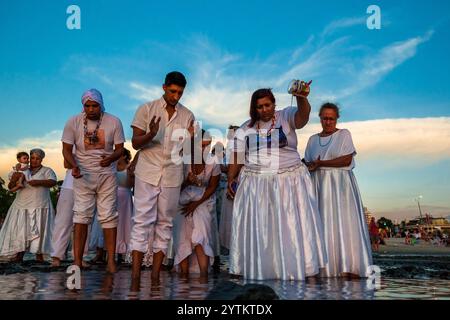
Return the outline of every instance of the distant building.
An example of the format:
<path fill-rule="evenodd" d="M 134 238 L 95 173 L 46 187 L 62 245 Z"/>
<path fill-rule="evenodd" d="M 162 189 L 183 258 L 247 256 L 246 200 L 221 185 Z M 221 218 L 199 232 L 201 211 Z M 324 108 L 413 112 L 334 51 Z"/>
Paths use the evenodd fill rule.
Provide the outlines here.
<path fill-rule="evenodd" d="M 420 217 L 411 220 L 406 223 L 406 229 L 411 231 L 420 227 L 422 229 L 427 233 L 432 232 L 436 230 L 439 230 L 443 232 L 450 233 L 450 224 L 449 219 L 443 217 L 439 217 L 435 218 L 430 215 L 429 216 L 420 218 Z"/>

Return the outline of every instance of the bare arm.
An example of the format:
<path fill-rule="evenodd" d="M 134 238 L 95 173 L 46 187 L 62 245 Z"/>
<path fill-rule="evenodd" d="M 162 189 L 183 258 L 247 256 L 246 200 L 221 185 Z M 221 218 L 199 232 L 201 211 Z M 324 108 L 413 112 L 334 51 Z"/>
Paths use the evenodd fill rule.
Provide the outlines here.
<path fill-rule="evenodd" d="M 353 154 L 348 154 L 350 155 L 345 155 L 334 159 L 328 160 L 320 160 L 320 157 L 316 160 L 311 163 L 308 163 L 308 168 L 310 171 L 314 171 L 321 167 L 333 167 L 337 168 L 344 167 L 348 167 L 351 163 L 353 158 Z"/>
<path fill-rule="evenodd" d="M 50 188 L 56 185 L 58 183 L 54 180 L 49 179 L 45 180 L 32 180 L 28 181 L 28 184 L 34 187 L 38 186 L 47 187 L 45 188 Z"/>
<path fill-rule="evenodd" d="M 132 145 L 135 150 L 139 150 L 141 149 L 149 143 L 156 135 L 159 129 L 159 125 L 161 118 L 156 119 L 156 116 L 154 116 L 151 121 L 149 125 L 149 132 L 147 133 L 143 130 L 134 126 L 132 127 L 133 129 Z"/>
<path fill-rule="evenodd" d="M 311 109 L 311 106 L 306 96 L 296 96 L 297 104 L 297 108 L 298 108 L 295 114 L 295 127 L 296 129 L 300 129 L 304 127 L 308 122 Z"/>
<path fill-rule="evenodd" d="M 65 166 L 71 167 L 72 171 L 72 175 L 73 177 L 78 179 L 78 178 L 82 177 L 80 170 L 72 152 L 73 150 L 73 146 L 72 144 L 64 143 L 63 141 L 63 147 L 62 154 L 63 152 L 64 162 Z"/>
<path fill-rule="evenodd" d="M 201 199 L 200 200 L 191 202 L 183 208 L 184 214 L 187 216 L 193 213 L 197 207 L 212 196 L 215 192 L 218 186 L 220 178 L 220 174 L 216 176 L 212 176 L 210 179 L 208 186 L 205 191 Z"/>
<path fill-rule="evenodd" d="M 244 153 L 242 152 L 233 152 L 231 156 L 232 161 L 231 162 L 228 166 L 228 180 L 227 191 L 230 197 L 234 199 L 234 191 L 232 190 L 232 186 L 231 186 L 233 182 L 237 177 L 243 166 L 244 160 Z"/>

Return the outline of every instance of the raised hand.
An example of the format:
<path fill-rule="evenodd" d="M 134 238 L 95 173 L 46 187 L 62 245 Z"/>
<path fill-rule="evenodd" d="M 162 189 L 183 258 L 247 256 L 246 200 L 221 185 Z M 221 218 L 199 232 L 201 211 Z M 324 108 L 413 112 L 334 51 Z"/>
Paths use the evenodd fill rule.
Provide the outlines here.
<path fill-rule="evenodd" d="M 310 86 L 312 82 L 312 80 L 310 80 L 307 84 L 305 81 L 301 81 L 301 84 L 302 90 L 298 92 L 298 91 L 291 93 L 295 96 L 302 97 L 307 97 L 309 95 L 310 91 Z"/>
<path fill-rule="evenodd" d="M 195 124 L 194 120 L 191 120 L 191 122 L 189 126 L 188 131 L 191 137 L 193 137 L 194 136 L 196 131 Z"/>
<path fill-rule="evenodd" d="M 160 120 L 161 120 L 161 117 L 158 117 L 157 121 L 155 116 L 154 115 L 149 124 L 149 131 L 153 137 L 158 133 Z"/>

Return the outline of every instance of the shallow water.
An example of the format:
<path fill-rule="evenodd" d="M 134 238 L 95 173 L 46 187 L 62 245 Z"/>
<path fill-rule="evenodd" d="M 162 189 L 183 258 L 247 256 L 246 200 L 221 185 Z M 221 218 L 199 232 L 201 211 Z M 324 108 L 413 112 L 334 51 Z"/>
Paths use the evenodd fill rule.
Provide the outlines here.
<path fill-rule="evenodd" d="M 63 271 L 46 272 L 38 271 L 33 271 L 26 273 L 17 273 L 0 276 L 0 299 L 51 300 L 82 299 L 80 300 L 127 299 L 151 300 L 156 299 L 189 299 L 193 300 L 214 299 L 234 299 L 237 294 L 235 289 L 243 285 L 252 283 L 261 284 L 271 287 L 280 298 L 292 300 L 303 299 L 363 300 L 382 299 L 450 299 L 450 280 L 436 279 L 402 279 L 382 277 L 378 289 L 374 289 L 366 280 L 321 279 L 309 280 L 305 282 L 293 281 L 246 281 L 238 279 L 230 279 L 226 273 L 210 276 L 206 283 L 194 275 L 188 280 L 180 278 L 177 273 L 162 272 L 160 284 L 153 287 L 150 283 L 150 270 L 143 270 L 139 293 L 130 291 L 131 279 L 131 270 L 126 268 L 113 275 L 106 274 L 104 270 L 82 271 L 81 290 L 73 291 L 66 288 L 66 280 L 68 275 Z"/>

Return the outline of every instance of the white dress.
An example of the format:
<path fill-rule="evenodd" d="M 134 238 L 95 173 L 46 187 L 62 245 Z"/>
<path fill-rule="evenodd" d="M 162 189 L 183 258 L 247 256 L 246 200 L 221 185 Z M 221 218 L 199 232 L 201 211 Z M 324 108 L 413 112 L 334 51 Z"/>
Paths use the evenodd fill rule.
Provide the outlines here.
<path fill-rule="evenodd" d="M 127 171 L 126 169 L 117 173 L 118 189 L 117 203 L 118 217 L 117 235 L 116 248 L 116 253 L 121 254 L 127 254 L 131 233 L 131 222 L 133 211 L 133 202 L 131 189 L 127 185 Z"/>
<path fill-rule="evenodd" d="M 0 233 L 0 256 L 9 257 L 14 257 L 17 253 L 26 251 L 37 254 L 51 254 L 51 243 L 52 231 L 55 214 L 53 206 L 51 201 L 49 188 L 43 187 L 33 187 L 27 184 L 24 188 L 17 191 L 15 200 L 9 209 L 4 223 Z M 52 180 L 57 181 L 56 175 L 53 170 L 47 167 L 43 167 L 31 178 L 35 180 Z"/>
<path fill-rule="evenodd" d="M 338 276 L 342 273 L 352 273 L 363 277 L 367 276 L 367 269 L 372 263 L 372 256 L 368 228 L 366 224 L 362 201 L 356 180 L 352 170 L 354 166 L 354 159 L 348 167 L 338 168 L 322 167 L 312 173 L 313 182 L 318 196 L 319 208 L 324 225 L 324 230 L 329 262 L 325 270 L 325 276 L 331 277 Z M 326 137 L 321 137 L 317 134 L 310 137 L 305 154 L 305 159 L 308 163 L 320 157 L 321 160 L 330 160 L 343 156 L 356 153 L 350 132 L 345 129 L 340 129 L 330 136 Z"/>
<path fill-rule="evenodd" d="M 202 185 L 198 186 L 190 185 L 183 189 L 181 193 L 179 202 L 180 206 L 179 210 L 174 220 L 173 242 L 174 250 L 174 265 L 176 266 L 187 257 L 190 257 L 190 273 L 199 273 L 197 258 L 193 250 L 196 245 L 202 245 L 204 252 L 210 259 L 210 265 L 212 265 L 219 245 L 218 241 L 217 218 L 215 208 L 216 199 L 214 194 L 200 205 L 197 208 L 191 216 L 186 217 L 180 213 L 183 206 L 193 201 L 199 200 L 203 195 L 209 183 L 210 177 L 220 175 L 220 165 L 214 163 L 212 164 L 206 164 L 202 173 L 197 176 Z M 191 170 L 191 166 L 186 164 L 185 177 Z"/>
<path fill-rule="evenodd" d="M 297 139 L 295 131 L 295 113 L 298 108 L 290 107 L 275 112 L 275 122 L 260 122 L 261 129 L 258 136 L 256 126 L 248 127 L 249 120 L 237 130 L 234 151 L 245 152 L 245 164 L 240 174 L 240 181 L 234 201 L 230 249 L 230 273 L 243 276 L 248 279 L 266 280 L 270 279 L 293 280 L 303 280 L 308 276 L 316 275 L 327 262 L 321 219 L 319 214 L 313 186 L 308 170 L 302 162 L 297 150 Z"/>

